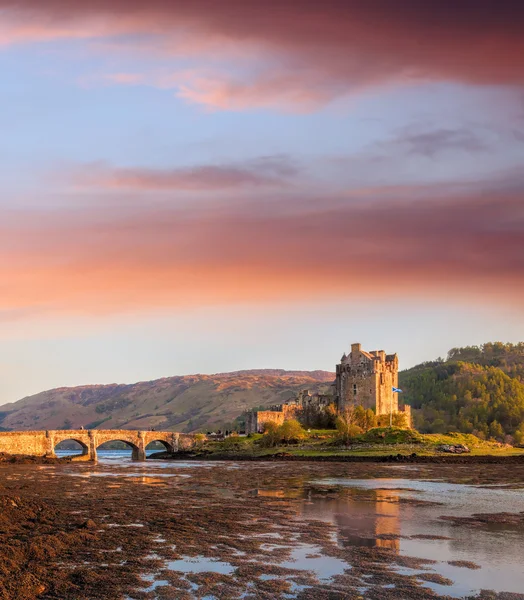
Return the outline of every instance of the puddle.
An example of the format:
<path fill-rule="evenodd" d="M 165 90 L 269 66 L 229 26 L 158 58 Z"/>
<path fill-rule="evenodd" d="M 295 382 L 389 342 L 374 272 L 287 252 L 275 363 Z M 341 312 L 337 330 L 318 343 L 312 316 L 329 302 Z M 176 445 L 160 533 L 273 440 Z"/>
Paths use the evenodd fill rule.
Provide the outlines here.
<path fill-rule="evenodd" d="M 290 559 L 285 561 L 281 562 L 279 566 L 291 569 L 298 569 L 313 572 L 321 582 L 325 582 L 351 568 L 345 561 L 334 557 L 321 555 L 322 549 L 316 546 L 304 544 L 301 544 L 297 547 L 293 548 Z"/>
<path fill-rule="evenodd" d="M 185 573 L 197 573 L 210 572 L 228 575 L 234 572 L 236 567 L 226 562 L 201 556 L 195 557 L 184 557 L 181 559 L 174 561 L 169 561 L 166 567 L 170 570 Z"/>

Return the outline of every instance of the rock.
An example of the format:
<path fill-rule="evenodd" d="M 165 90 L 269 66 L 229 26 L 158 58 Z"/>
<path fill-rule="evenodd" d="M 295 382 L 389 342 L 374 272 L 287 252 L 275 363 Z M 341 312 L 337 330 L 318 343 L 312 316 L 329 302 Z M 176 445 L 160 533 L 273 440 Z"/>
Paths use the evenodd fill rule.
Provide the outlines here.
<path fill-rule="evenodd" d="M 93 520 L 89 519 L 87 520 L 78 526 L 81 529 L 96 529 L 97 527 L 96 523 Z"/>
<path fill-rule="evenodd" d="M 470 453 L 471 451 L 468 447 L 462 444 L 452 445 L 443 444 L 437 447 L 437 451 L 449 453 L 459 454 L 466 453 Z"/>

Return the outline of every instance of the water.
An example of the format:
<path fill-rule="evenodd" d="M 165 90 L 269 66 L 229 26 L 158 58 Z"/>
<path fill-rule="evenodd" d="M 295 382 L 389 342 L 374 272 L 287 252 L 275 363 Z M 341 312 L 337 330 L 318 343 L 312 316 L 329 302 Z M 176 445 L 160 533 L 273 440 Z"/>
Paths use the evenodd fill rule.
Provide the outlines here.
<path fill-rule="evenodd" d="M 393 572 L 409 577 L 423 573 L 437 575 L 452 581 L 451 585 L 421 581 L 422 585 L 440 595 L 461 598 L 478 593 L 483 589 L 522 594 L 524 590 L 524 547 L 522 530 L 493 523 L 483 527 L 457 526 L 442 517 L 466 517 L 480 513 L 524 513 L 524 490 L 504 487 L 476 486 L 422 479 L 415 468 L 399 470 L 393 466 L 389 468 L 390 477 L 362 478 L 309 476 L 306 470 L 301 475 L 301 464 L 293 465 L 297 480 L 282 480 L 279 476 L 279 465 L 257 465 L 266 475 L 265 485 L 251 489 L 230 489 L 222 485 L 223 473 L 237 469 L 239 478 L 248 478 L 251 467 L 247 464 L 205 462 L 131 461 L 131 450 L 99 450 L 99 464 L 89 466 L 79 463 L 67 466 L 67 473 L 73 476 L 105 476 L 130 477 L 138 483 L 154 486 L 171 486 L 177 481 L 190 481 L 202 469 L 216 477 L 216 481 L 206 479 L 206 486 L 211 485 L 218 502 L 227 503 L 242 494 L 258 498 L 262 502 L 289 503 L 298 509 L 298 517 L 306 522 L 321 521 L 331 526 L 333 543 L 340 549 L 378 549 L 389 553 L 393 564 L 396 558 L 413 557 L 430 561 L 423 566 L 389 565 Z M 292 539 L 287 532 L 259 531 L 259 537 L 267 536 L 266 550 L 287 543 L 291 552 L 277 564 L 285 569 L 299 569 L 312 574 L 322 583 L 330 585 L 341 575 L 351 573 L 351 559 L 324 554 L 321 545 Z M 167 569 L 191 577 L 191 574 L 211 573 L 234 576 L 237 566 L 221 557 L 199 555 L 167 561 Z M 152 591 L 167 582 L 151 576 L 148 590 Z M 309 584 L 293 582 L 290 598 Z M 458 561 L 473 563 L 479 567 L 474 570 L 451 564 Z M 367 584 L 357 589 L 366 598 Z M 267 580 L 278 579 L 280 575 L 262 575 Z M 384 589 L 393 589 L 395 584 L 383 584 Z M 363 584 L 367 581 L 364 573 Z"/>
<path fill-rule="evenodd" d="M 112 450 L 99 449 L 97 452 L 98 461 L 103 463 L 108 462 L 112 463 L 117 462 L 126 462 L 132 459 L 132 449 Z M 82 449 L 74 450 L 67 450 L 57 449 L 55 453 L 58 458 L 68 457 L 82 456 Z M 146 450 L 146 457 L 159 452 L 156 448 L 155 450 Z"/>
<path fill-rule="evenodd" d="M 442 516 L 468 517 L 472 514 L 502 512 L 517 513 L 524 512 L 524 492 L 519 489 L 500 489 L 409 479 L 323 479 L 318 484 L 346 487 L 356 493 L 343 501 L 317 501 L 304 506 L 304 514 L 328 521 L 337 525 L 339 543 L 345 545 L 381 546 L 402 555 L 437 561 L 429 567 L 431 571 L 453 581 L 452 587 L 428 583 L 424 584 L 438 593 L 459 597 L 478 592 L 482 589 L 519 593 L 524 592 L 524 551 L 522 531 L 508 529 L 494 523 L 486 528 L 473 528 L 465 526 L 454 526 Z M 476 571 L 448 564 L 457 561 L 468 561 L 482 567 Z M 405 499 L 431 503 L 438 502 L 442 505 L 401 503 Z M 421 570 L 399 569 L 398 571 L 410 575 Z M 436 539 L 421 539 L 416 536 L 434 537 Z"/>

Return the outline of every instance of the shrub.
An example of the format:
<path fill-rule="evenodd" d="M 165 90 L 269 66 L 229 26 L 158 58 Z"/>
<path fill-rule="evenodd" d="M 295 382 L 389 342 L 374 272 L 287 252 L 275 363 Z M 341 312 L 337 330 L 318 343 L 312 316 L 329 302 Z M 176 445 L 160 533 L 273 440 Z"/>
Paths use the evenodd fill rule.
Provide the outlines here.
<path fill-rule="evenodd" d="M 408 428 L 407 418 L 405 413 L 401 412 L 393 412 L 391 420 L 393 427 L 404 429 Z M 389 427 L 390 423 L 390 415 L 388 414 L 386 415 L 381 415 L 378 417 L 376 417 L 376 426 L 383 427 Z"/>
<path fill-rule="evenodd" d="M 207 436 L 202 433 L 198 433 L 194 435 L 194 446 L 200 448 L 202 447 L 207 440 Z"/>
<path fill-rule="evenodd" d="M 304 430 L 298 421 L 294 419 L 290 419 L 285 421 L 277 430 L 280 441 L 287 443 L 295 443 L 305 438 L 306 434 Z"/>
<path fill-rule="evenodd" d="M 279 427 L 279 425 L 274 421 L 267 420 L 263 425 L 263 432 L 266 434 L 274 433 Z"/>
<path fill-rule="evenodd" d="M 266 422 L 264 426 L 264 434 L 260 442 L 263 447 L 273 447 L 281 443 L 296 443 L 306 437 L 306 433 L 299 422 L 295 419 L 285 420 L 282 425 L 278 426 L 275 422 Z"/>

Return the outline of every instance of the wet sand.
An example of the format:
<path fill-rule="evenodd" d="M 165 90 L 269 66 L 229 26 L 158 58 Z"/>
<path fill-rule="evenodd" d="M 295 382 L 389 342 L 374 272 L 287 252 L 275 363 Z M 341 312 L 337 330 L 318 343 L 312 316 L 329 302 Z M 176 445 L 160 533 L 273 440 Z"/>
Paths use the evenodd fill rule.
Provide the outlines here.
<path fill-rule="evenodd" d="M 283 462 L 261 463 L 173 463 L 150 461 L 143 463 L 0 464 L 0 600 L 56 599 L 155 600 L 204 598 L 251 599 L 403 599 L 465 597 L 461 589 L 489 568 L 489 552 L 498 548 L 482 547 L 483 538 L 508 547 L 508 561 L 524 561 L 524 550 L 518 555 L 524 529 L 518 503 L 524 492 L 524 464 L 412 464 Z M 475 592 L 471 596 L 504 600 L 524 599 L 513 571 L 508 571 L 506 594 L 503 581 L 492 581 L 499 593 Z M 514 511 L 501 510 L 508 497 L 516 502 Z M 476 553 L 461 546 L 474 547 L 474 542 L 482 545 Z M 475 497 L 481 509 L 491 506 L 493 510 L 475 510 Z"/>

